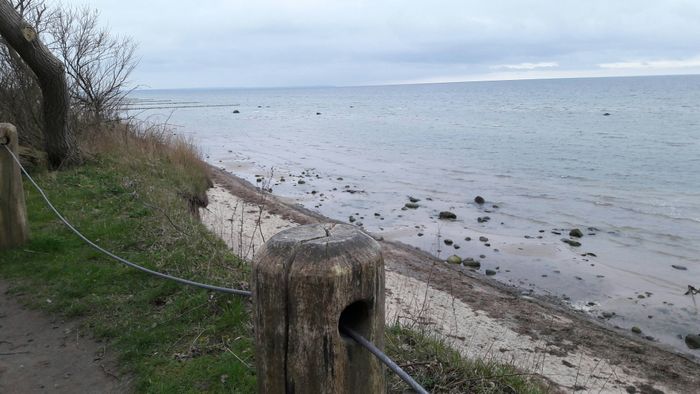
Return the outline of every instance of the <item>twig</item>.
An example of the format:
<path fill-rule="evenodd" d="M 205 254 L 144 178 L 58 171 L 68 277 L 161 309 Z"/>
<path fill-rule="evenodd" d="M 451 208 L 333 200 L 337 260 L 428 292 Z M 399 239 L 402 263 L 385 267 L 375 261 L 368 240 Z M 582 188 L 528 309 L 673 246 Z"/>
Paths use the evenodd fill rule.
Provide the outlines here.
<path fill-rule="evenodd" d="M 230 349 L 231 348 L 225 347 L 226 350 L 230 353 L 243 364 L 250 370 L 253 370 L 253 368 L 247 363 L 243 360 Z"/>

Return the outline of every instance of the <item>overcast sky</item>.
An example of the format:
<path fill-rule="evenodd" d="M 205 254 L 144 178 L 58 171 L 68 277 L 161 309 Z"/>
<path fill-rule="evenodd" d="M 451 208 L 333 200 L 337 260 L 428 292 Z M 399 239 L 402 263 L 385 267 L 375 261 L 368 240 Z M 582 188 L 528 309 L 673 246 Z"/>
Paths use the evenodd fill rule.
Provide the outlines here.
<path fill-rule="evenodd" d="M 139 43 L 140 62 L 132 80 L 143 87 L 159 88 L 351 85 L 505 79 L 625 75 L 700 74 L 700 0 L 376 0 L 83 0 L 65 0 L 73 4 L 87 4 L 100 10 L 102 19 L 115 33 L 130 36 Z"/>

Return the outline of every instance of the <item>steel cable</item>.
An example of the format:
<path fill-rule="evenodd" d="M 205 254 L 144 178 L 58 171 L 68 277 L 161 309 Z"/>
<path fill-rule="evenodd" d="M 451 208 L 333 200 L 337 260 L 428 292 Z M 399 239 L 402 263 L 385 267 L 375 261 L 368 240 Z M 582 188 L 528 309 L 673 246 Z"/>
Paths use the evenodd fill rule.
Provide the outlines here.
<path fill-rule="evenodd" d="M 48 206 L 65 225 L 76 235 L 91 247 L 100 252 L 123 264 L 154 276 L 190 286 L 219 292 L 244 296 L 250 296 L 253 294 L 249 291 L 227 288 L 201 283 L 155 271 L 136 264 L 116 255 L 94 243 L 79 231 L 56 209 L 42 189 L 29 174 L 15 155 L 5 143 L 3 146 L 19 166 L 22 172 L 32 184 L 42 197 Z"/>
<path fill-rule="evenodd" d="M 413 389 L 416 393 L 423 394 L 429 394 L 427 390 L 426 390 L 400 367 L 390 358 L 372 343 L 357 332 L 353 330 L 346 325 L 340 325 L 341 332 L 346 335 L 365 348 L 375 356 L 393 372 L 396 374 Z"/>

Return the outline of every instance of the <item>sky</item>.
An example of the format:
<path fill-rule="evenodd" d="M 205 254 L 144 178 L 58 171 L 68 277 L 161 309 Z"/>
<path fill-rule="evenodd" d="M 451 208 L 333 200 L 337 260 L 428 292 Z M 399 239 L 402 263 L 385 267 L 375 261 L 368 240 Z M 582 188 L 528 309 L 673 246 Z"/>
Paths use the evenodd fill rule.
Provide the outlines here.
<path fill-rule="evenodd" d="M 132 76 L 132 82 L 142 88 L 285 87 L 308 86 L 343 86 L 543 78 L 686 74 L 700 74 L 700 0 L 322 0 L 117 0 L 64 0 L 65 4 L 89 6 L 100 10 L 102 22 L 115 34 L 132 37 L 138 44 L 139 65 Z"/>

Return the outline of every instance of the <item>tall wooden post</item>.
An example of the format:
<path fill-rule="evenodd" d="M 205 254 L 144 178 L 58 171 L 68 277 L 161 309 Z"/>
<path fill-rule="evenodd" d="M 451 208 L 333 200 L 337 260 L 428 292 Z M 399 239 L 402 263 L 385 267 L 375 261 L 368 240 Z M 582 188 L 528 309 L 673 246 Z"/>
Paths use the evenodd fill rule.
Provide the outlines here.
<path fill-rule="evenodd" d="M 25 243 L 28 238 L 28 230 L 26 209 L 20 168 L 2 145 L 6 145 L 16 156 L 18 149 L 18 141 L 16 129 L 13 125 L 6 123 L 0 123 L 0 250 L 16 247 Z"/>
<path fill-rule="evenodd" d="M 384 265 L 379 244 L 354 226 L 339 224 L 313 224 L 285 230 L 272 237 L 263 247 L 254 260 L 252 278 L 258 387 L 260 393 L 327 393 L 331 394 L 358 393 L 385 393 L 386 387 L 383 367 L 375 357 L 350 339 L 341 335 L 338 328 L 341 321 L 381 348 L 384 342 Z"/>

